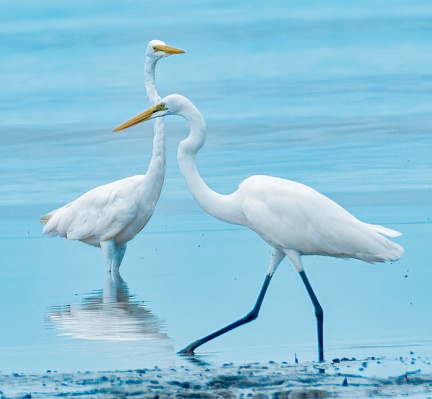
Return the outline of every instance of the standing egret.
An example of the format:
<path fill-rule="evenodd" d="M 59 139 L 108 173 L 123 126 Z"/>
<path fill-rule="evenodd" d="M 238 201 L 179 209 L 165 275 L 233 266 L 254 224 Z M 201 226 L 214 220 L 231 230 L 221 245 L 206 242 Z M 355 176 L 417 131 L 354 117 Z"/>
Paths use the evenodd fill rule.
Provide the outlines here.
<path fill-rule="evenodd" d="M 205 343 L 237 327 L 256 319 L 271 279 L 278 266 L 286 255 L 300 275 L 314 306 L 317 325 L 319 361 L 324 361 L 323 336 L 323 311 L 305 273 L 301 259 L 301 255 L 320 255 L 341 258 L 354 258 L 370 263 L 396 261 L 403 255 L 403 248 L 383 236 L 398 237 L 399 232 L 380 226 L 361 222 L 333 201 L 309 187 L 296 182 L 274 177 L 259 175 L 249 177 L 240 184 L 238 190 L 228 195 L 223 195 L 213 191 L 205 183 L 197 171 L 195 160 L 196 154 L 205 143 L 206 127 L 203 117 L 191 101 L 180 95 L 170 95 L 154 106 L 116 128 L 116 132 L 144 121 L 168 115 L 178 115 L 184 117 L 190 125 L 190 132 L 187 138 L 179 143 L 177 156 L 179 167 L 188 187 L 195 199 L 206 212 L 220 220 L 245 226 L 253 230 L 272 247 L 269 269 L 254 307 L 246 316 L 207 336 L 192 343 L 180 352 L 186 354 L 193 354 L 195 349 Z"/>
<path fill-rule="evenodd" d="M 42 234 L 57 235 L 73 240 L 78 240 L 97 247 L 101 247 L 106 260 L 107 270 L 111 272 L 118 270 L 120 266 L 126 250 L 127 242 L 131 240 L 145 227 L 152 215 L 159 198 L 164 181 L 165 165 L 165 143 L 163 119 L 159 119 L 154 126 L 153 148 L 151 160 L 146 174 L 129 177 L 92 189 L 72 202 L 45 215 L 39 220 L 45 224 Z M 147 47 L 145 66 L 145 83 L 146 93 L 152 105 L 160 100 L 155 85 L 155 68 L 157 61 L 169 55 L 184 53 L 183 50 L 169 46 L 158 40 L 151 40 Z"/>

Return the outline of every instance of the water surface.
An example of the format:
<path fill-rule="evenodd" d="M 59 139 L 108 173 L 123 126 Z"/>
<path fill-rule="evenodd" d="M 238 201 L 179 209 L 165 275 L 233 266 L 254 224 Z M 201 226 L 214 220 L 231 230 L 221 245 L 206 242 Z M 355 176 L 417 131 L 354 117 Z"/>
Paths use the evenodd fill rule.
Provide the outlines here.
<path fill-rule="evenodd" d="M 353 6 L 342 1 L 297 3 L 293 2 L 188 2 L 188 6 L 168 0 L 162 13 L 134 0 L 108 6 L 102 1 L 61 4 L 46 0 L 41 3 L 5 1 L 0 18 L 2 67 L 0 102 L 0 186 L 1 314 L 0 339 L 1 372 L 19 371 L 123 369 L 177 364 L 182 361 L 175 353 L 191 341 L 242 316 L 251 309 L 268 268 L 269 247 L 251 231 L 210 218 L 194 202 L 177 167 L 175 154 L 178 141 L 187 134 L 187 124 L 174 116 L 166 121 L 168 155 L 166 181 L 158 207 L 147 227 L 129 245 L 118 281 L 106 281 L 104 260 L 99 250 L 80 243 L 42 237 L 39 217 L 96 186 L 146 171 L 151 151 L 152 125 L 141 125 L 119 135 L 111 134 L 113 127 L 147 107 L 143 81 L 144 52 L 148 41 L 157 38 L 187 51 L 185 55 L 167 58 L 158 64 L 157 81 L 160 94 L 180 93 L 190 98 L 204 114 L 209 130 L 206 144 L 197 157 L 199 171 L 212 189 L 226 194 L 235 190 L 241 180 L 253 174 L 268 174 L 303 182 L 326 194 L 364 221 L 382 224 L 404 233 L 397 241 L 406 249 L 402 260 L 389 266 L 317 257 L 304 258 L 306 270 L 325 311 L 326 358 L 367 355 L 395 355 L 413 345 L 419 353 L 429 353 L 432 346 L 430 242 L 432 190 L 431 167 L 432 77 L 431 28 L 432 6 L 427 2 L 366 2 Z M 199 352 L 210 362 L 274 361 L 314 360 L 316 356 L 315 322 L 311 303 L 296 272 L 285 260 L 273 280 L 258 320 L 202 347 Z"/>

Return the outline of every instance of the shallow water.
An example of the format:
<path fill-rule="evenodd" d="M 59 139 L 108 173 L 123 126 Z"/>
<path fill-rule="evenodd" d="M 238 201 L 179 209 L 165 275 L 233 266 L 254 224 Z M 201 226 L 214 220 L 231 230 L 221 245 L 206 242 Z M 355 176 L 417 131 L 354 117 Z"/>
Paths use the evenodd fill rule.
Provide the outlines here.
<path fill-rule="evenodd" d="M 360 262 L 313 257 L 303 259 L 310 279 L 325 311 L 326 357 L 395 355 L 412 347 L 421 355 L 432 353 L 430 242 L 432 190 L 431 168 L 432 54 L 430 50 L 432 8 L 428 2 L 365 2 L 352 8 L 343 2 L 297 4 L 293 2 L 211 3 L 191 2 L 192 13 L 173 1 L 164 5 L 171 11 L 155 15 L 140 2 L 132 1 L 106 7 L 104 2 L 60 4 L 48 1 L 36 4 L 5 2 L 0 19 L 2 64 L 0 106 L 0 209 L 1 290 L 0 371 L 91 370 L 168 366 L 185 361 L 174 354 L 188 343 L 249 312 L 267 270 L 269 248 L 253 232 L 212 219 L 195 204 L 176 166 L 175 147 L 188 130 L 181 118 L 166 118 L 168 156 L 166 182 L 156 213 L 144 231 L 130 243 L 121 270 L 121 280 L 105 281 L 105 265 L 100 251 L 80 243 L 42 237 L 38 217 L 98 185 L 143 172 L 149 163 L 152 128 L 149 123 L 118 135 L 110 134 L 114 126 L 147 107 L 143 84 L 144 51 L 148 41 L 156 37 L 186 50 L 186 55 L 171 57 L 158 63 L 157 81 L 160 94 L 181 93 L 193 100 L 207 118 L 208 140 L 197 159 L 199 170 L 212 189 L 225 193 L 235 190 L 241 180 L 252 174 L 268 174 L 303 182 L 331 197 L 364 221 L 382 224 L 404 233 L 397 241 L 406 248 L 403 260 L 391 265 L 368 265 Z M 203 346 L 199 351 L 204 360 L 217 363 L 236 361 L 293 361 L 295 354 L 303 361 L 316 360 L 315 320 L 310 302 L 297 274 L 285 260 L 277 272 L 257 321 Z"/>

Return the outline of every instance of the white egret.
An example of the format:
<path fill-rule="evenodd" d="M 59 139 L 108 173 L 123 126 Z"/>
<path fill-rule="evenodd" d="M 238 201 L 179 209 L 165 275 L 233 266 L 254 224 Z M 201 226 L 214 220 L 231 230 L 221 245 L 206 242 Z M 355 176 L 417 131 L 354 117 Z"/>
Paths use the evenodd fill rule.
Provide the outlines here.
<path fill-rule="evenodd" d="M 163 119 L 155 121 L 152 156 L 146 174 L 133 176 L 94 188 L 72 202 L 45 215 L 39 220 L 44 223 L 43 234 L 65 237 L 71 240 L 78 240 L 97 247 L 101 247 L 106 260 L 107 268 L 109 272 L 119 269 L 126 250 L 127 242 L 131 240 L 145 227 L 152 215 L 159 198 L 164 181 L 165 167 L 165 140 Z M 170 55 L 184 53 L 181 49 L 169 46 L 159 40 L 151 40 L 147 47 L 145 65 L 145 89 L 151 105 L 160 100 L 155 85 L 155 68 L 157 61 Z"/>
<path fill-rule="evenodd" d="M 195 349 L 205 343 L 239 326 L 256 319 L 271 279 L 278 266 L 285 257 L 289 259 L 300 275 L 314 306 L 317 323 L 319 362 L 324 360 L 323 337 L 323 311 L 305 273 L 300 256 L 307 255 L 321 255 L 342 258 L 355 258 L 369 263 L 397 261 L 403 255 L 403 248 L 385 237 L 399 237 L 399 232 L 380 226 L 361 222 L 333 201 L 308 186 L 292 181 L 274 177 L 259 175 L 249 177 L 240 184 L 238 190 L 228 195 L 219 194 L 209 188 L 198 173 L 195 162 L 196 153 L 204 145 L 206 136 L 206 126 L 203 117 L 196 107 L 185 97 L 178 95 L 171 95 L 166 97 L 159 103 L 114 129 L 118 131 L 147 120 L 168 115 L 178 115 L 183 117 L 189 122 L 190 132 L 187 138 L 181 141 L 178 147 L 178 165 L 194 198 L 207 213 L 226 222 L 242 225 L 253 230 L 272 247 L 269 269 L 257 300 L 252 310 L 244 317 L 209 335 L 192 343 L 180 352 L 193 355 Z"/>

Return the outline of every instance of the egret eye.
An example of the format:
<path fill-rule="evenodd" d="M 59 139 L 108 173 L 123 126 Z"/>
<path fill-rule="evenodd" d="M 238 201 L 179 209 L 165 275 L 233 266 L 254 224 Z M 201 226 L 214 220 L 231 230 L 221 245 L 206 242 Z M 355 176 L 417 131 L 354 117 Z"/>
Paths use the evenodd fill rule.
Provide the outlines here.
<path fill-rule="evenodd" d="M 164 103 L 160 103 L 156 105 L 155 106 L 153 109 L 152 113 L 154 113 L 165 110 L 166 108 L 165 109 L 165 105 Z"/>

